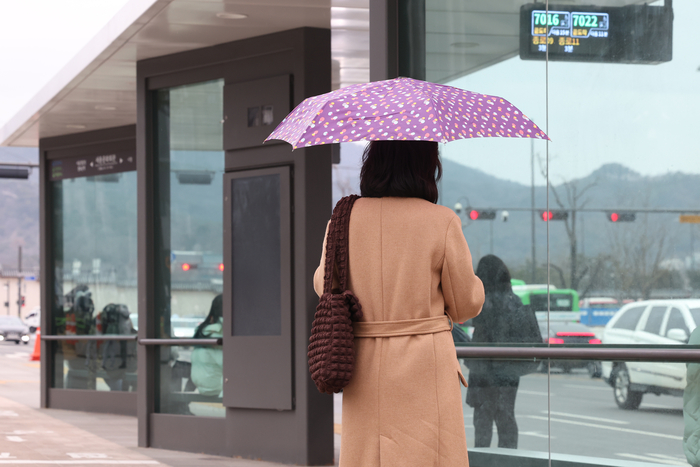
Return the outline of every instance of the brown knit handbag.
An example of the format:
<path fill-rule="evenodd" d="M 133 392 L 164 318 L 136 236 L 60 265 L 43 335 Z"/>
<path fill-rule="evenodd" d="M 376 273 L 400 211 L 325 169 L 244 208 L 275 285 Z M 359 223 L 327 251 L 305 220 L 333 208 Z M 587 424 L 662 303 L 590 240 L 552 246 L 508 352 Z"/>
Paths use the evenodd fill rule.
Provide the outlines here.
<path fill-rule="evenodd" d="M 326 258 L 324 268 L 324 288 L 317 307 L 309 340 L 308 357 L 311 376 L 319 391 L 328 394 L 340 392 L 349 382 L 353 373 L 355 357 L 353 341 L 354 337 L 352 323 L 362 318 L 361 306 L 357 298 L 347 287 L 348 273 L 348 239 L 350 214 L 354 203 L 360 196 L 352 195 L 342 198 L 337 204 L 332 215 L 326 241 Z M 332 291 L 334 265 L 337 271 L 340 288 Z"/>

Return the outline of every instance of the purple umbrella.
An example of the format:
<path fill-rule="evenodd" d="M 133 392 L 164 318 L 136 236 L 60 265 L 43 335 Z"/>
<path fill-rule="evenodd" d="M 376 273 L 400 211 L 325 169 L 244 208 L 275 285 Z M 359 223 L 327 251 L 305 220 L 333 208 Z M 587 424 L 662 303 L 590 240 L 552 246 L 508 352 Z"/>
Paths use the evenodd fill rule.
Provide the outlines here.
<path fill-rule="evenodd" d="M 306 99 L 290 113 L 268 137 L 266 141 L 275 139 L 287 141 L 295 148 L 332 143 L 372 140 L 410 140 L 435 141 L 444 143 L 460 139 L 487 137 L 505 137 L 550 139 L 541 129 L 510 102 L 500 97 L 476 93 L 449 86 L 401 77 L 395 79 L 354 85 Z"/>

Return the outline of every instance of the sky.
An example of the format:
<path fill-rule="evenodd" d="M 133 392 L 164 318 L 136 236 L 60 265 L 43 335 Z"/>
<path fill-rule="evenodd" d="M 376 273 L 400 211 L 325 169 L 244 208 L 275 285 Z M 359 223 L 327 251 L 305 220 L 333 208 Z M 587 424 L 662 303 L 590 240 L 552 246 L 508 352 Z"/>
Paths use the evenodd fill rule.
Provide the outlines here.
<path fill-rule="evenodd" d="M 545 62 L 523 61 L 516 57 L 454 81 L 449 84 L 507 98 L 547 131 L 553 141 L 548 145 L 538 140 L 534 148 L 538 160 L 544 160 L 548 148 L 550 160 L 550 173 L 553 184 L 585 176 L 606 163 L 620 163 L 644 175 L 657 175 L 672 172 L 700 173 L 700 149 L 697 143 L 700 101 L 700 55 L 697 51 L 696 19 L 700 16 L 700 0 L 675 0 L 675 4 L 673 61 L 658 65 L 571 63 L 552 62 L 549 66 L 549 115 L 546 111 Z M 10 118 L 86 44 L 128 0 L 0 0 L 0 127 Z M 444 156 L 504 179 L 529 185 L 531 169 L 529 141 L 489 138 L 451 143 L 442 148 Z M 536 184 L 544 184 L 544 179 L 536 162 Z"/>
<path fill-rule="evenodd" d="M 0 0 L 0 128 L 13 116 L 73 57 L 83 48 L 129 0 Z"/>
<path fill-rule="evenodd" d="M 554 183 L 585 177 L 606 163 L 620 163 L 643 175 L 658 175 L 670 172 L 700 173 L 700 147 L 698 143 L 700 96 L 700 63 L 696 27 L 700 12 L 700 0 L 674 0 L 673 61 L 657 65 L 576 63 L 549 62 L 549 119 L 546 112 L 545 62 L 524 61 L 516 57 L 446 84 L 508 99 L 545 130 L 552 140 L 549 144 L 550 180 Z M 531 147 L 529 141 L 502 138 L 450 142 L 443 147 L 443 156 L 501 178 L 529 185 L 531 178 Z M 548 143 L 537 140 L 534 148 L 537 160 L 545 158 Z M 544 184 L 545 180 L 540 174 L 540 164 L 535 162 L 536 184 Z"/>

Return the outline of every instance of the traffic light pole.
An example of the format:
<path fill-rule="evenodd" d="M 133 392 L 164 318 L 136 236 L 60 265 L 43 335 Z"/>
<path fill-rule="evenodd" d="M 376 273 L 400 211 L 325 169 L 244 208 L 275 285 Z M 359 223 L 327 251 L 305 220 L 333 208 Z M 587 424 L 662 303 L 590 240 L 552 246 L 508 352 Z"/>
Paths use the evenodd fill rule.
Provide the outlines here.
<path fill-rule="evenodd" d="M 22 268 L 22 248 L 23 247 L 19 246 L 18 253 L 18 273 L 17 277 L 18 281 L 18 295 L 17 299 L 18 309 L 17 308 L 18 313 L 18 317 L 22 318 L 21 317 L 22 299 L 21 287 L 22 283 L 22 278 L 21 274 Z"/>

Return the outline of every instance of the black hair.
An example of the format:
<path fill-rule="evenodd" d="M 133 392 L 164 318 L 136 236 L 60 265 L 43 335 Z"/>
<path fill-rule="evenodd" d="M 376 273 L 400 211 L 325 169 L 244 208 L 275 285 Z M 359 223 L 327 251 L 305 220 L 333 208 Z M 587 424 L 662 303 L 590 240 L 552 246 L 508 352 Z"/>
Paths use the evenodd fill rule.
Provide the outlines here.
<path fill-rule="evenodd" d="M 222 294 L 218 294 L 213 300 L 211 304 L 210 311 L 208 315 L 204 321 L 197 327 L 194 334 L 194 338 L 201 338 L 206 337 L 203 333 L 205 327 L 211 324 L 215 324 L 222 318 L 223 314 L 223 298 Z"/>
<path fill-rule="evenodd" d="M 438 194 L 437 181 L 441 178 L 442 170 L 439 158 L 437 142 L 425 141 L 372 141 L 365 150 L 363 156 L 363 163 L 360 176 L 360 188 L 362 197 L 410 197 L 421 198 L 437 204 Z"/>
<path fill-rule="evenodd" d="M 489 254 L 481 258 L 478 264 L 476 272 L 476 276 L 480 278 L 484 286 L 484 289 L 487 294 L 493 292 L 503 292 L 512 291 L 510 272 L 505 264 L 501 259 L 494 255 Z"/>

